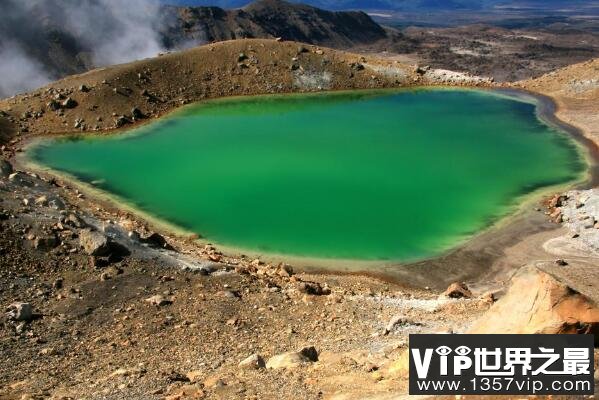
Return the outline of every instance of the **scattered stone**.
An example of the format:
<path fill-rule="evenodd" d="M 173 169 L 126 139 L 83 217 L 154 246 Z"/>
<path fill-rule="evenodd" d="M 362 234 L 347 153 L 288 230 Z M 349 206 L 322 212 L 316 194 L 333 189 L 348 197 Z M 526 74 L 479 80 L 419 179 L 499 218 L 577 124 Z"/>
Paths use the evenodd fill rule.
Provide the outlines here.
<path fill-rule="evenodd" d="M 165 400 L 171 400 L 194 399 L 203 399 L 206 395 L 200 384 L 189 384 L 177 388 L 175 392 L 163 398 Z"/>
<path fill-rule="evenodd" d="M 188 382 L 190 381 L 188 377 L 176 371 L 171 371 L 169 375 L 167 376 L 167 380 L 171 382 Z"/>
<path fill-rule="evenodd" d="M 29 322 L 34 319 L 33 306 L 29 303 L 17 302 L 12 304 L 8 308 L 8 312 L 7 314 L 10 320 Z"/>
<path fill-rule="evenodd" d="M 88 255 L 97 256 L 101 256 L 106 255 L 110 252 L 110 248 L 108 239 L 105 235 L 98 231 L 93 231 L 90 229 L 83 229 L 79 234 L 79 241 L 84 250 Z"/>
<path fill-rule="evenodd" d="M 63 101 L 61 105 L 62 105 L 63 108 L 71 109 L 76 107 L 78 105 L 77 101 L 76 101 L 70 97 L 69 97 Z"/>
<path fill-rule="evenodd" d="M 79 86 L 79 91 L 82 92 L 86 93 L 90 91 L 90 90 L 85 84 Z"/>
<path fill-rule="evenodd" d="M 195 382 L 199 381 L 199 377 L 200 378 L 205 374 L 204 371 L 200 370 L 193 370 L 195 371 L 191 371 L 186 374 L 187 379 L 191 382 Z"/>
<path fill-rule="evenodd" d="M 247 59 L 248 59 L 247 55 L 243 52 L 239 54 L 238 59 L 237 58 L 238 63 L 241 62 L 242 62 Z"/>
<path fill-rule="evenodd" d="M 34 203 L 39 206 L 47 206 L 48 204 L 48 200 L 46 196 L 41 196 L 36 199 L 35 199 Z"/>
<path fill-rule="evenodd" d="M 8 177 L 11 182 L 24 186 L 30 187 L 34 186 L 34 184 L 31 178 L 27 174 L 18 171 L 18 172 L 11 173 Z"/>
<path fill-rule="evenodd" d="M 562 212 L 560 208 L 556 208 L 550 215 L 551 221 L 552 219 L 555 223 L 559 223 L 563 222 L 563 217 Z"/>
<path fill-rule="evenodd" d="M 556 265 L 561 266 L 566 266 L 568 265 L 568 261 L 567 263 L 564 259 L 558 259 L 555 261 Z"/>
<path fill-rule="evenodd" d="M 13 172 L 13 168 L 11 164 L 7 161 L 3 159 L 0 159 L 0 176 L 5 178 L 6 177 L 10 176 Z"/>
<path fill-rule="evenodd" d="M 555 208 L 562 207 L 565 203 L 568 198 L 566 195 L 555 194 L 551 199 L 550 199 L 548 204 L 550 208 Z"/>
<path fill-rule="evenodd" d="M 89 260 L 90 262 L 90 267 L 94 268 L 95 269 L 101 269 L 106 267 L 111 264 L 110 263 L 110 258 L 108 257 L 95 256 L 91 256 Z"/>
<path fill-rule="evenodd" d="M 258 354 L 253 354 L 240 362 L 238 367 L 245 369 L 258 369 L 265 368 L 266 365 L 264 359 Z"/>
<path fill-rule="evenodd" d="M 585 219 L 583 223 L 583 228 L 586 229 L 591 229 L 595 227 L 596 223 L 596 221 L 594 217 L 593 216 L 589 216 L 589 218 Z"/>
<path fill-rule="evenodd" d="M 47 108 L 53 111 L 58 111 L 60 108 L 61 110 L 61 105 L 58 101 L 54 100 L 52 100 L 46 104 Z"/>
<path fill-rule="evenodd" d="M 130 237 L 128 238 L 135 242 L 140 242 L 141 238 L 138 232 L 134 230 L 127 232 L 127 236 Z"/>
<path fill-rule="evenodd" d="M 64 219 L 65 223 L 79 229 L 84 228 L 86 225 L 84 221 L 76 215 L 74 214 L 70 214 Z"/>
<path fill-rule="evenodd" d="M 64 284 L 64 282 L 62 278 L 57 278 L 53 283 L 53 288 L 56 290 L 62 289 Z"/>
<path fill-rule="evenodd" d="M 332 291 L 327 287 L 322 287 L 319 283 L 315 282 L 301 282 L 298 288 L 300 292 L 310 295 L 329 295 Z"/>
<path fill-rule="evenodd" d="M 58 210 L 63 210 L 66 208 L 65 204 L 60 198 L 53 196 L 48 199 L 48 201 L 47 206 L 53 209 Z"/>
<path fill-rule="evenodd" d="M 119 116 L 115 121 L 115 128 L 119 128 L 129 123 L 130 122 L 128 118 L 124 116 Z"/>
<path fill-rule="evenodd" d="M 231 290 L 225 290 L 221 292 L 221 293 L 223 297 L 234 299 L 240 298 L 240 296 L 238 292 Z"/>
<path fill-rule="evenodd" d="M 172 304 L 172 300 L 170 300 L 161 295 L 154 295 L 144 300 L 147 302 L 151 304 L 159 307 Z"/>
<path fill-rule="evenodd" d="M 54 248 L 58 246 L 60 242 L 54 233 L 50 233 L 36 236 L 33 242 L 34 248 L 42 250 L 49 250 Z"/>
<path fill-rule="evenodd" d="M 130 111 L 134 120 L 136 120 L 143 119 L 145 116 L 141 110 L 139 108 L 135 107 Z"/>
<path fill-rule="evenodd" d="M 266 364 L 266 368 L 271 369 L 294 368 L 317 361 L 318 361 L 318 354 L 316 350 L 312 345 L 295 352 L 288 352 L 271 357 Z"/>
<path fill-rule="evenodd" d="M 387 335 L 391 332 L 399 325 L 404 324 L 408 322 L 406 318 L 404 316 L 400 315 L 395 315 L 397 316 L 392 317 L 385 328 L 384 333 L 382 334 Z"/>
<path fill-rule="evenodd" d="M 487 292 L 480 297 L 481 302 L 487 304 L 492 304 L 497 300 L 494 293 L 492 292 Z"/>
<path fill-rule="evenodd" d="M 292 276 L 294 273 L 293 268 L 289 265 L 284 263 L 280 263 L 277 269 L 277 274 L 282 277 L 288 278 Z"/>
<path fill-rule="evenodd" d="M 112 279 L 112 276 L 108 273 L 107 272 L 103 272 L 102 274 L 101 272 L 100 279 L 102 281 L 106 281 Z"/>
<path fill-rule="evenodd" d="M 464 282 L 453 282 L 447 289 L 443 294 L 446 297 L 455 299 L 464 298 L 472 298 L 472 293 Z"/>
<path fill-rule="evenodd" d="M 414 70 L 414 72 L 420 75 L 424 75 L 426 72 L 430 70 L 430 66 L 426 65 L 428 66 L 416 66 Z"/>
<path fill-rule="evenodd" d="M 169 245 L 165 238 L 161 235 L 155 232 L 153 232 L 148 235 L 141 237 L 141 242 L 146 244 L 151 247 L 167 249 L 168 250 L 173 250 L 173 246 Z"/>

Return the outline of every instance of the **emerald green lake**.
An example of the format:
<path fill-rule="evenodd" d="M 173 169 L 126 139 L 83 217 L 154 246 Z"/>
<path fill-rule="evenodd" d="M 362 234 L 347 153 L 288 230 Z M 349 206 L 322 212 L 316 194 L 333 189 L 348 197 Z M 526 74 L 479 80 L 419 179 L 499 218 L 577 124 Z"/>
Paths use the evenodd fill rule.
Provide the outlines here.
<path fill-rule="evenodd" d="M 335 259 L 409 261 L 439 255 L 513 211 L 525 195 L 541 188 L 579 179 L 587 167 L 583 157 L 569 135 L 544 123 L 536 115 L 536 104 L 487 91 L 432 89 L 428 90 L 274 96 L 221 100 L 198 104 L 123 135 L 87 138 L 76 137 L 47 140 L 32 146 L 27 155 L 34 162 L 94 185 L 143 211 L 221 245 L 261 253 Z"/>

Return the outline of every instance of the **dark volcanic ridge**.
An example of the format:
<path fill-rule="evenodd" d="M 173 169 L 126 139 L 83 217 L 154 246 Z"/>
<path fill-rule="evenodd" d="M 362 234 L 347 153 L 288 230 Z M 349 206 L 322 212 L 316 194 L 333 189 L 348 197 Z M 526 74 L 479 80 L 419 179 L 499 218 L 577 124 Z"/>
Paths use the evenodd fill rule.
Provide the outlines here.
<path fill-rule="evenodd" d="M 246 38 L 278 38 L 337 48 L 346 48 L 359 44 L 371 43 L 387 37 L 386 31 L 365 13 L 360 11 L 332 12 L 306 5 L 290 3 L 282 0 L 259 0 L 242 9 L 225 10 L 217 7 L 166 7 L 167 19 L 169 23 L 162 33 L 167 46 L 175 48 L 186 42 L 207 42 Z"/>
<path fill-rule="evenodd" d="M 2 8 L 8 11 L 0 16 L 0 56 L 4 59 L 0 66 L 0 73 L 13 76 L 12 82 L 0 82 L 0 98 L 40 86 L 52 80 L 101 66 L 122 63 L 155 56 L 160 52 L 187 48 L 208 42 L 247 38 L 278 38 L 337 48 L 346 48 L 387 38 L 386 31 L 363 12 L 331 12 L 304 5 L 288 3 L 281 0 L 260 0 L 243 9 L 227 10 L 216 7 L 190 7 L 158 6 L 146 0 L 120 4 L 117 10 L 111 0 L 88 0 L 76 3 L 55 0 L 23 2 L 8 0 L 9 4 Z"/>

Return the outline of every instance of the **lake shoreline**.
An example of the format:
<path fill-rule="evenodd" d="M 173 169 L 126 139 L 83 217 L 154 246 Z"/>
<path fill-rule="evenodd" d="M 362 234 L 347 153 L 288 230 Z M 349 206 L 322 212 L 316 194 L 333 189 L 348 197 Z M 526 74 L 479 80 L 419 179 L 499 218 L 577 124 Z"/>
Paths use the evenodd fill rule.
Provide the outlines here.
<path fill-rule="evenodd" d="M 271 263 L 287 262 L 304 271 L 325 275 L 339 275 L 343 274 L 367 276 L 386 281 L 411 286 L 442 288 L 452 281 L 465 280 L 474 283 L 498 268 L 494 267 L 499 261 L 510 264 L 509 260 L 502 260 L 501 253 L 507 247 L 532 235 L 553 230 L 556 226 L 546 221 L 545 215 L 532 227 L 525 222 L 538 219 L 539 211 L 533 211 L 534 205 L 539 203 L 541 199 L 555 192 L 592 185 L 598 178 L 599 153 L 596 146 L 589 147 L 591 143 L 580 130 L 558 119 L 555 114 L 556 104 L 550 97 L 525 90 L 508 88 L 491 88 L 486 90 L 495 91 L 499 94 L 519 98 L 527 102 L 534 102 L 537 108 L 537 116 L 551 125 L 565 132 L 585 148 L 585 158 L 588 164 L 584 174 L 589 174 L 583 181 L 539 189 L 524 196 L 509 213 L 440 255 L 413 262 L 398 263 L 394 261 L 331 259 L 272 254 L 216 244 L 225 255 L 236 259 L 241 254 Z M 101 207 L 124 211 L 138 217 L 141 222 L 148 222 L 165 235 L 187 242 L 196 235 L 139 209 L 117 196 L 106 192 L 66 174 L 32 163 L 22 152 L 16 159 L 17 165 L 50 177 L 57 177 L 99 203 Z M 439 87 L 422 86 L 402 89 L 366 90 L 373 93 L 390 91 L 439 89 Z M 40 141 L 46 141 L 47 137 L 31 137 L 23 145 L 24 149 L 35 145 Z M 139 127 L 132 130 L 120 130 L 117 135 L 135 134 Z M 197 246 L 206 246 L 212 242 L 205 239 L 195 240 Z M 478 87 L 450 87 L 446 89 L 482 90 Z M 488 255 L 484 257 L 473 257 L 473 249 Z M 185 107 L 173 111 L 172 116 L 185 111 Z M 479 264 L 488 265 L 488 269 L 480 268 Z M 333 92 L 341 94 L 345 91 Z M 498 237 L 505 238 L 498 241 Z"/>

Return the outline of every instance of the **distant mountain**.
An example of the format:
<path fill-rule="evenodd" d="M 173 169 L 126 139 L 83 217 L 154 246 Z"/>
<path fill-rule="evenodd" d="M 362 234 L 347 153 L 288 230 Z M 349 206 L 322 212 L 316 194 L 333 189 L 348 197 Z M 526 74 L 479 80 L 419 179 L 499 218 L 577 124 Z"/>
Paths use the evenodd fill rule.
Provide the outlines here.
<path fill-rule="evenodd" d="M 280 0 L 259 0 L 241 9 L 226 10 L 216 7 L 171 7 L 166 9 L 165 14 L 168 25 L 161 32 L 168 47 L 180 47 L 187 42 L 217 41 L 241 38 L 275 38 L 280 37 L 286 40 L 291 40 L 337 48 L 341 48 L 370 43 L 386 38 L 387 32 L 362 11 L 331 12 L 305 5 L 290 3 Z"/>
<path fill-rule="evenodd" d="M 475 10 L 488 9 L 497 6 L 503 6 L 532 7 L 544 9 L 553 9 L 559 7 L 583 6 L 597 4 L 596 0 L 572 0 L 568 1 L 558 0 L 291 0 L 297 3 L 302 3 L 329 10 L 363 10 L 367 11 L 374 10 L 404 11 L 431 10 Z M 217 6 L 223 8 L 242 8 L 251 2 L 247 0 L 160 0 L 164 3 L 188 6 Z"/>
<path fill-rule="evenodd" d="M 429 9 L 433 8 L 437 9 L 441 8 L 446 9 L 480 8 L 485 1 L 461 0 L 291 0 L 295 3 L 301 3 L 329 10 L 388 10 L 411 9 Z M 164 3 L 182 6 L 217 6 L 223 8 L 240 8 L 249 4 L 250 0 L 163 0 Z"/>

